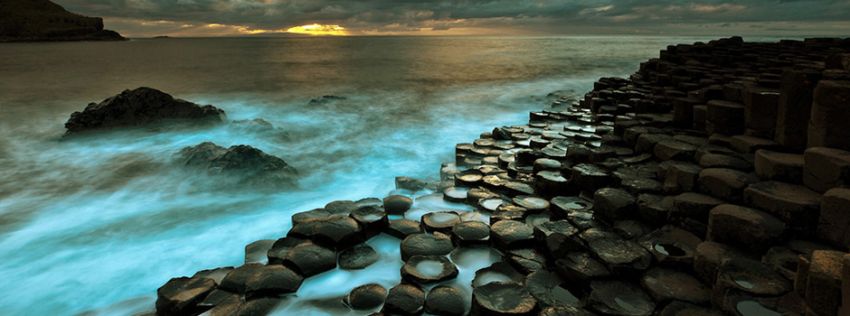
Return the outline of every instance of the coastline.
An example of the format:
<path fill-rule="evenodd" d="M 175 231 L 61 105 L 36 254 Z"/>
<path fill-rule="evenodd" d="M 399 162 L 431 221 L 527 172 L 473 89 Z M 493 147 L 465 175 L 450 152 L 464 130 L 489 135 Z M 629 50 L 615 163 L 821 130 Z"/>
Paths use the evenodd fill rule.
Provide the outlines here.
<path fill-rule="evenodd" d="M 800 273 L 787 274 L 784 264 L 802 254 L 809 266 L 827 265 L 844 256 L 841 241 L 832 240 L 819 221 L 798 224 L 795 209 L 804 217 L 822 207 L 821 195 L 836 183 L 804 183 L 803 174 L 807 174 L 807 147 L 832 147 L 847 151 L 844 143 L 828 135 L 814 142 L 782 138 L 780 143 L 767 136 L 786 129 L 791 136 L 801 129 L 792 116 L 773 126 L 760 118 L 779 111 L 782 92 L 805 90 L 816 99 L 815 86 L 784 82 L 785 73 L 768 72 L 753 78 L 753 72 L 719 71 L 693 64 L 694 56 L 715 58 L 714 67 L 734 57 L 728 52 L 790 52 L 801 60 L 770 60 L 790 66 L 826 56 L 828 46 L 848 50 L 847 40 L 784 41 L 777 44 L 747 44 L 734 37 L 702 45 L 672 45 L 629 79 L 602 78 L 581 102 L 560 111 L 532 112 L 527 126 L 498 127 L 469 144 L 458 144 L 456 167 L 447 164 L 440 173 L 446 201 L 465 202 L 480 211 L 477 217 L 467 212 L 447 213 L 425 217 L 415 226 L 398 227 L 398 216 L 417 204 L 395 195 L 382 200 L 336 201 L 322 209 L 294 214 L 288 237 L 249 248 L 253 254 L 275 251 L 268 264 L 248 263 L 242 267 L 203 271 L 190 278 L 175 278 L 159 289 L 158 314 L 242 311 L 268 312 L 274 308 L 280 295 L 295 292 L 306 277 L 337 267 L 337 253 L 384 231 L 410 240 L 410 248 L 427 250 L 408 259 L 439 261 L 456 248 L 467 244 L 486 243 L 500 251 L 511 270 L 492 269 L 506 275 L 521 274 L 524 282 L 473 284 L 472 314 L 498 314 L 505 306 L 490 304 L 508 293 L 523 298 L 509 307 L 518 314 L 599 312 L 614 314 L 637 313 L 740 312 L 742 302 L 748 308 L 798 312 L 804 308 L 836 309 L 835 303 L 810 302 L 807 287 L 816 287 L 810 295 L 835 294 L 834 277 L 802 279 L 802 291 L 791 286 Z M 429 310 L 424 288 L 442 281 L 408 271 L 401 285 L 389 290 L 383 309 L 388 312 L 413 314 Z M 306 263 L 285 254 L 297 248 L 323 254 Z M 743 260 L 736 254 L 772 254 L 769 260 Z M 830 71 L 826 78 L 846 79 L 846 68 Z M 837 118 L 825 118 L 822 126 L 815 125 L 814 132 L 837 124 Z M 798 238 L 834 243 L 795 246 Z M 781 205 L 783 193 L 806 197 Z M 762 183 L 785 182 L 784 193 Z M 805 100 L 785 106 L 788 112 L 806 104 Z M 575 302 L 558 288 L 570 283 L 566 291 L 579 300 Z M 412 303 L 399 299 L 412 296 L 422 298 Z M 739 278 L 747 278 L 755 287 L 740 284 Z M 760 282 L 779 285 L 765 291 Z M 731 84 L 739 78 L 752 85 Z M 629 302 L 626 307 L 616 302 L 615 297 Z M 728 55 L 711 55 L 703 51 L 724 52 Z M 731 203 L 747 206 L 718 208 Z M 757 230 L 743 229 L 752 224 Z"/>

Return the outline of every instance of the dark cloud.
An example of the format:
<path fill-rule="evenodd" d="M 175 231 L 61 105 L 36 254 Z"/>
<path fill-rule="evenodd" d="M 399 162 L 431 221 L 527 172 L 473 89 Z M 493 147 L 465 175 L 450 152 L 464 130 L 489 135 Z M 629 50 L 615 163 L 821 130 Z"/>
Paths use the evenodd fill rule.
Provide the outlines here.
<path fill-rule="evenodd" d="M 399 0 L 113 0 L 55 0 L 73 12 L 106 17 L 125 28 L 154 29 L 158 20 L 160 27 L 171 22 L 177 29 L 209 24 L 233 26 L 233 29 L 254 30 L 274 30 L 312 23 L 343 25 L 353 33 L 372 32 L 387 32 L 446 31 L 461 29 L 485 29 L 532 33 L 609 33 L 638 31 L 649 32 L 688 32 L 705 28 L 730 29 L 737 25 L 762 24 L 767 28 L 784 28 L 790 23 L 796 23 L 807 31 L 838 32 L 850 21 L 850 0 L 761 0 L 739 1 L 703 0 L 691 1 L 669 0 L 654 1 L 642 0 L 529 0 L 463 0 L 457 1 L 435 0 L 425 1 Z"/>

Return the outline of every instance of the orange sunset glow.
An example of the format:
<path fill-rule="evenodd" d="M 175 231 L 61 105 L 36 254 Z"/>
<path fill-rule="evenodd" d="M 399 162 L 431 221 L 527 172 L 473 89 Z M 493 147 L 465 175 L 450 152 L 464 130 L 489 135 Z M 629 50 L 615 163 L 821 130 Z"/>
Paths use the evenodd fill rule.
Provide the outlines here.
<path fill-rule="evenodd" d="M 319 24 L 313 23 L 315 24 L 303 25 L 289 28 L 285 31 L 289 33 L 304 34 L 314 35 L 321 36 L 342 36 L 349 35 L 348 31 L 344 27 L 337 25 L 327 25 Z"/>

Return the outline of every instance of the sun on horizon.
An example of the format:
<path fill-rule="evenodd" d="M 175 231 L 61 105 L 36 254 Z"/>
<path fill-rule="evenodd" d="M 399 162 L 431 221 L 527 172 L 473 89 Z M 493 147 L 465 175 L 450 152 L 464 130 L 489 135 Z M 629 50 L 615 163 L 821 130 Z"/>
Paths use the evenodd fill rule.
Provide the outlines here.
<path fill-rule="evenodd" d="M 303 25 L 299 26 L 291 27 L 286 30 L 287 33 L 304 34 L 314 35 L 319 36 L 344 36 L 349 35 L 349 32 L 343 27 L 339 25 L 328 25 L 315 23 L 313 24 Z"/>

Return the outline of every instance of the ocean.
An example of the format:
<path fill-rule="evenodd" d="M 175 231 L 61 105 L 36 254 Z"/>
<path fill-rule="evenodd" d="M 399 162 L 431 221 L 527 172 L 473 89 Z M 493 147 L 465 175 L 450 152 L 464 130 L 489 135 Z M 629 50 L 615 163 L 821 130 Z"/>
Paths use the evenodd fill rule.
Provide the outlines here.
<path fill-rule="evenodd" d="M 331 201 L 385 196 L 393 190 L 396 175 L 437 180 L 441 163 L 454 161 L 454 144 L 471 141 L 492 127 L 527 123 L 528 112 L 548 108 L 552 92 L 578 99 L 602 76 L 626 76 L 669 44 L 694 42 L 708 38 L 585 36 L 577 37 L 374 37 L 137 39 L 123 42 L 29 43 L 0 44 L 0 252 L 0 315 L 125 315 L 152 311 L 157 288 L 173 277 L 188 275 L 202 269 L 242 264 L 245 244 L 262 239 L 279 239 L 289 230 L 291 214 L 320 207 Z M 74 139 L 62 139 L 63 124 L 73 112 L 125 90 L 143 86 L 152 87 L 193 102 L 224 108 L 230 121 L 260 118 L 274 125 L 274 132 L 255 133 L 230 124 L 196 129 L 116 130 Z M 282 158 L 302 174 L 298 188 L 283 192 L 256 192 L 249 190 L 213 190 L 175 164 L 174 154 L 182 148 L 206 141 L 228 146 L 245 143 Z M 309 316 L 340 312 L 320 306 L 369 281 L 391 286 L 399 281 L 398 240 L 381 236 L 370 243 L 383 254 L 386 262 L 357 273 L 334 271 L 307 280 L 295 300 L 287 301 L 280 309 Z M 476 269 L 498 258 L 474 249 L 465 259 L 458 282 L 469 282 Z M 421 209 L 454 207 L 423 195 L 417 203 Z M 309 102 L 328 94 L 345 99 Z"/>

